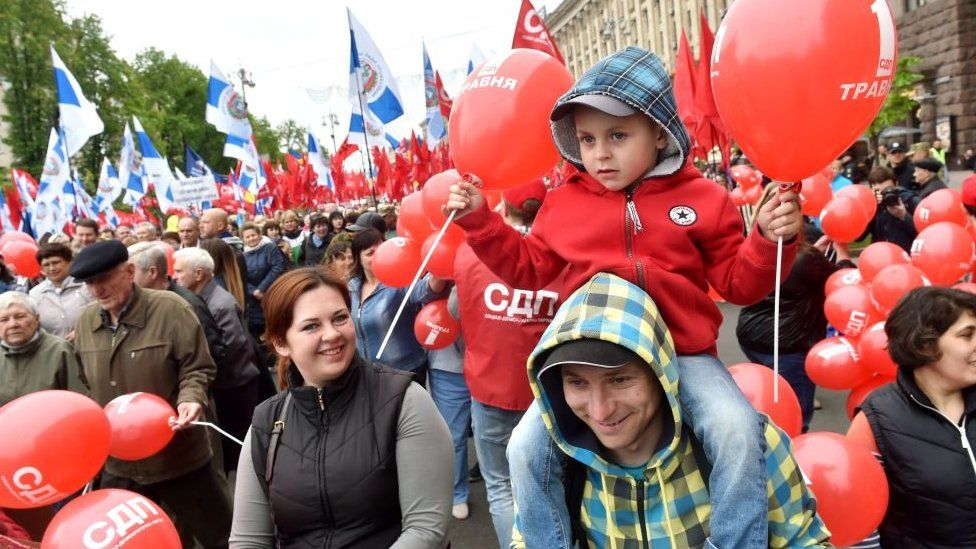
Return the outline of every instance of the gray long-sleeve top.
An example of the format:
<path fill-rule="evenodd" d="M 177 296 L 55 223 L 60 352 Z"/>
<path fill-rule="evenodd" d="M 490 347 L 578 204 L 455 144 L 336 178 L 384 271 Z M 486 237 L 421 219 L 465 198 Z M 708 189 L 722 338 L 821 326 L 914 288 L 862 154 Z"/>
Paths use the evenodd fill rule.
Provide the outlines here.
<path fill-rule="evenodd" d="M 416 383 L 411 383 L 405 393 L 397 426 L 396 458 L 400 506 L 402 514 L 402 533 L 391 549 L 438 549 L 446 546 L 453 499 L 453 444 L 447 427 L 428 393 Z M 275 545 L 274 527 L 267 498 L 260 485 L 252 462 L 250 446 L 251 434 L 249 429 L 239 461 L 234 500 L 233 521 L 230 540 L 230 549 L 273 549 Z"/>

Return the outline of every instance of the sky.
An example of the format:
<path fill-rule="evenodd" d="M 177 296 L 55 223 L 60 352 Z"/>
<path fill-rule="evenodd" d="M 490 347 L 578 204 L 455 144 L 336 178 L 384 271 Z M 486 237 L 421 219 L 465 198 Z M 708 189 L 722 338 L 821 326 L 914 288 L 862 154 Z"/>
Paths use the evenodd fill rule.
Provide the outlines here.
<path fill-rule="evenodd" d="M 487 56 L 509 49 L 521 0 L 358 0 L 351 2 L 296 0 L 194 0 L 170 0 L 158 3 L 100 0 L 67 0 L 67 12 L 74 17 L 84 14 L 98 15 L 117 55 L 130 61 L 145 48 L 154 47 L 199 67 L 208 76 L 211 59 L 241 89 L 235 72 L 244 66 L 255 85 L 244 90 L 251 113 L 266 117 L 275 125 L 288 119 L 310 126 L 326 147 L 333 148 L 328 118 L 330 112 L 339 118 L 334 137 L 340 145 L 346 134 L 351 110 L 348 99 L 349 69 L 349 36 L 346 12 L 347 7 L 370 34 L 398 81 L 406 114 L 386 127 L 397 138 L 405 137 L 425 118 L 421 40 L 425 41 L 434 68 L 440 72 L 449 94 L 454 97 L 464 80 L 468 58 L 475 44 Z M 533 0 L 536 9 L 552 11 L 562 0 Z M 205 106 L 201 105 L 201 120 Z"/>

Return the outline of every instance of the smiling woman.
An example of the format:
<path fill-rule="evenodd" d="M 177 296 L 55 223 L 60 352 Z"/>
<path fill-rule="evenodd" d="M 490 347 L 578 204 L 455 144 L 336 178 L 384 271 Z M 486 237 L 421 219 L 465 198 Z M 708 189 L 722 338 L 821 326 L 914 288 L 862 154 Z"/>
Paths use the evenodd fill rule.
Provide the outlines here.
<path fill-rule="evenodd" d="M 265 338 L 279 355 L 279 376 L 287 390 L 258 406 L 241 455 L 235 493 L 234 517 L 230 548 L 260 548 L 327 545 L 365 547 L 437 548 L 445 546 L 452 499 L 453 446 L 446 426 L 428 394 L 404 372 L 365 363 L 358 355 L 347 286 L 321 268 L 302 268 L 284 274 L 269 289 L 262 300 L 267 324 Z M 330 502 L 325 510 L 320 502 Z"/>

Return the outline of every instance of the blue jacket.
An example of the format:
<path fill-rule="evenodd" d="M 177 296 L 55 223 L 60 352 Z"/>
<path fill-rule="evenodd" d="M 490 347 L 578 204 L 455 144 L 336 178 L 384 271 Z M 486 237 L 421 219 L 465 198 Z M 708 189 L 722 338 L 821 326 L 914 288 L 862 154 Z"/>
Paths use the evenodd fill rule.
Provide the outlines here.
<path fill-rule="evenodd" d="M 260 302 L 253 297 L 253 292 L 258 289 L 265 293 L 273 282 L 287 270 L 286 261 L 275 244 L 267 237 L 262 237 L 262 242 L 252 249 L 245 249 L 245 254 L 247 286 L 246 290 L 248 305 L 247 309 L 248 315 L 248 321 L 251 326 L 264 324 L 264 314 Z"/>
<path fill-rule="evenodd" d="M 440 298 L 446 298 L 449 293 L 449 288 L 437 294 L 430 290 L 426 276 L 415 287 L 399 320 L 381 359 L 376 361 L 376 354 L 406 293 L 407 288 L 393 288 L 380 283 L 361 305 L 361 292 L 363 280 L 359 278 L 352 278 L 348 284 L 352 305 L 352 313 L 355 323 L 358 354 L 368 363 L 377 362 L 402 370 L 415 370 L 427 363 L 427 354 L 414 335 L 414 320 L 420 309 L 428 303 Z"/>

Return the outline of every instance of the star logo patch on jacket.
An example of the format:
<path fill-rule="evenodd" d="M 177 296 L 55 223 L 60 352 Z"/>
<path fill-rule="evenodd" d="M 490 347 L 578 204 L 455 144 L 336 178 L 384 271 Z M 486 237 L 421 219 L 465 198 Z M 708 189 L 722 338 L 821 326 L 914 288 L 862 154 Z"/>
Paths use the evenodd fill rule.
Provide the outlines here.
<path fill-rule="evenodd" d="M 689 226 L 693 224 L 697 221 L 697 213 L 691 208 L 687 206 L 676 206 L 670 209 L 669 214 L 671 221 L 680 226 Z"/>

